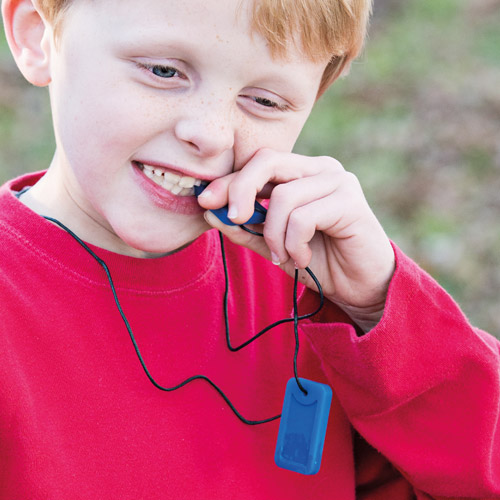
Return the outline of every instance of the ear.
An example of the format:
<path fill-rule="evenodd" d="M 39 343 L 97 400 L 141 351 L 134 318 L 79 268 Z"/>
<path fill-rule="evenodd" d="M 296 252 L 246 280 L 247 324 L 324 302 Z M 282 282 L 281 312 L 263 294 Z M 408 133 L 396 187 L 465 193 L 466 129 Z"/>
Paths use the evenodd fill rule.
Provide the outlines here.
<path fill-rule="evenodd" d="M 51 41 L 53 36 L 51 27 L 45 20 L 37 9 L 35 0 L 2 0 L 2 13 L 6 37 L 12 53 L 17 65 L 24 76 L 31 84 L 38 86 L 46 86 L 51 82 L 50 66 L 50 59 Z"/>

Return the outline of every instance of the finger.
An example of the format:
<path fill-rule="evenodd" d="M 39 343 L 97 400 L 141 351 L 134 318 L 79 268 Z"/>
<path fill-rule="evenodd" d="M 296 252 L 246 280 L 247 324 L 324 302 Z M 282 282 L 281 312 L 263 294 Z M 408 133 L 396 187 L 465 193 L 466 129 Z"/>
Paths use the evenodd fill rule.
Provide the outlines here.
<path fill-rule="evenodd" d="M 290 214 L 298 208 L 335 193 L 343 181 L 345 172 L 337 172 L 328 170 L 318 175 L 307 177 L 276 186 L 271 196 L 266 223 L 264 229 L 264 235 L 267 244 L 273 253 L 278 257 L 280 262 L 286 262 L 290 256 L 288 255 L 285 245 L 285 238 Z"/>
<path fill-rule="evenodd" d="M 389 239 L 366 202 L 360 197 L 353 203 L 348 189 L 294 210 L 290 216 L 285 241 L 286 250 L 299 269 L 311 266 L 319 279 L 326 297 L 335 302 L 356 307 L 367 307 L 384 300 L 388 283 L 394 271 L 394 254 Z"/>
<path fill-rule="evenodd" d="M 222 223 L 214 214 L 207 210 L 204 215 L 205 219 L 209 225 L 218 230 L 223 234 L 231 241 L 236 244 L 250 249 L 254 251 L 269 260 L 272 260 L 272 255 L 263 238 L 249 233 L 245 231 L 239 226 L 232 226 Z"/>
<path fill-rule="evenodd" d="M 350 229 L 356 221 L 350 215 L 350 209 L 352 205 L 345 190 L 338 190 L 337 192 L 308 204 L 297 208 L 290 214 L 286 231 L 284 244 L 287 253 L 299 269 L 309 266 L 312 256 L 311 242 L 315 236 L 323 238 L 327 236 L 336 240 L 347 239 L 354 234 Z"/>
<path fill-rule="evenodd" d="M 210 210 L 211 209 L 219 208 L 228 204 L 228 187 L 237 172 L 234 172 L 211 181 L 208 185 L 198 197 L 198 202 L 202 207 Z"/>
<path fill-rule="evenodd" d="M 245 222 L 252 215 L 255 198 L 270 184 L 281 184 L 316 175 L 323 172 L 344 170 L 342 166 L 334 159 L 325 157 L 317 158 L 307 158 L 303 156 L 290 153 L 283 153 L 270 150 L 259 150 L 236 176 L 232 178 L 228 186 L 228 202 L 233 221 L 240 224 Z"/>
<path fill-rule="evenodd" d="M 235 172 L 225 176 L 214 180 L 206 187 L 198 197 L 198 203 L 204 208 L 211 210 L 220 208 L 229 204 L 229 187 L 237 173 Z M 258 200 L 267 199 L 269 198 L 275 185 L 269 183 L 264 186 L 262 190 L 257 193 Z M 230 215 L 230 219 L 234 219 L 234 208 Z M 249 216 L 242 222 L 244 222 L 250 218 Z M 249 196 L 249 200 L 253 199 Z M 232 209 L 229 207 L 228 211 Z M 235 223 L 239 223 L 237 220 Z"/>

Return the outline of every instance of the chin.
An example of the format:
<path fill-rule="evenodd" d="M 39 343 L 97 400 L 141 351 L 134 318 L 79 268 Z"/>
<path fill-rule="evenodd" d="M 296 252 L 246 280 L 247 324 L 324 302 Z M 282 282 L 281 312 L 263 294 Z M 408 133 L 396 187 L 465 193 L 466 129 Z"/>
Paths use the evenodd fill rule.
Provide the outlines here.
<path fill-rule="evenodd" d="M 121 237 L 119 236 L 125 247 L 129 249 L 126 253 L 132 256 L 137 257 L 151 258 L 163 256 L 174 253 L 186 247 L 206 231 L 210 228 L 208 226 L 196 232 L 192 232 L 188 235 L 177 234 L 175 239 L 172 238 L 171 233 L 169 235 L 156 233 L 152 235 L 148 235 L 143 232 L 133 235 L 128 234 Z"/>

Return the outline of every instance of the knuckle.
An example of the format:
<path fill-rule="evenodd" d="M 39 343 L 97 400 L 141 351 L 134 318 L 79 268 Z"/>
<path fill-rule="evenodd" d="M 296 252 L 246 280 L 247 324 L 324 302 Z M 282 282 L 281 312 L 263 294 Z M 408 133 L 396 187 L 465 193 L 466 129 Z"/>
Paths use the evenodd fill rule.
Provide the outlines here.
<path fill-rule="evenodd" d="M 244 172 L 242 170 L 238 175 L 234 175 L 230 180 L 228 185 L 228 189 L 231 191 L 232 190 L 236 190 L 240 188 L 240 186 L 245 185 L 245 180 L 246 176 Z"/>
<path fill-rule="evenodd" d="M 347 191 L 355 195 L 362 193 L 362 189 L 359 180 L 356 175 L 350 172 L 346 172 L 345 174 L 344 185 Z"/>
<path fill-rule="evenodd" d="M 287 187 L 289 187 L 285 184 L 278 184 L 273 188 L 271 196 L 271 200 L 280 206 L 286 205 L 288 200 L 290 199 L 289 195 Z"/>
<path fill-rule="evenodd" d="M 280 236 L 277 232 L 267 228 L 268 227 L 264 226 L 263 232 L 266 243 L 269 248 L 277 250 L 283 246 L 282 238 Z"/>
<path fill-rule="evenodd" d="M 321 161 L 321 163 L 325 169 L 334 173 L 345 172 L 345 168 L 343 166 L 339 161 L 332 157 L 326 156 L 321 156 L 317 158 Z"/>
<path fill-rule="evenodd" d="M 356 187 L 360 186 L 359 180 L 357 176 L 353 173 L 351 172 L 345 171 L 345 175 L 344 173 L 347 183 L 348 183 L 353 186 L 357 186 Z"/>
<path fill-rule="evenodd" d="M 270 160 L 274 153 L 274 151 L 270 148 L 260 148 L 255 154 L 253 158 L 254 160 L 265 162 Z"/>
<path fill-rule="evenodd" d="M 308 227 L 308 222 L 304 214 L 305 211 L 298 207 L 290 213 L 288 225 L 292 229 L 296 232 L 300 234 L 304 232 Z"/>

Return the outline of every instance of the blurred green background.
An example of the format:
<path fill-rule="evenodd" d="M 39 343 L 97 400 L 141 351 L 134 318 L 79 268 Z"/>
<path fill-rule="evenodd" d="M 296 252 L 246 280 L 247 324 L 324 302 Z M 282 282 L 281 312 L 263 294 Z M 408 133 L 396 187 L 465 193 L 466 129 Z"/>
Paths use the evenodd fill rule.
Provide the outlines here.
<path fill-rule="evenodd" d="M 296 151 L 305 154 L 334 156 L 359 177 L 370 203 L 392 239 L 445 287 L 460 304 L 472 323 L 500 337 L 500 225 L 498 221 L 500 213 L 500 0 L 375 0 L 374 16 L 366 49 L 363 55 L 353 66 L 349 76 L 336 83 L 320 101 L 298 142 Z M 46 168 L 53 152 L 53 138 L 50 122 L 47 91 L 27 85 L 14 66 L 2 35 L 0 42 L 0 182 L 21 173 Z"/>

